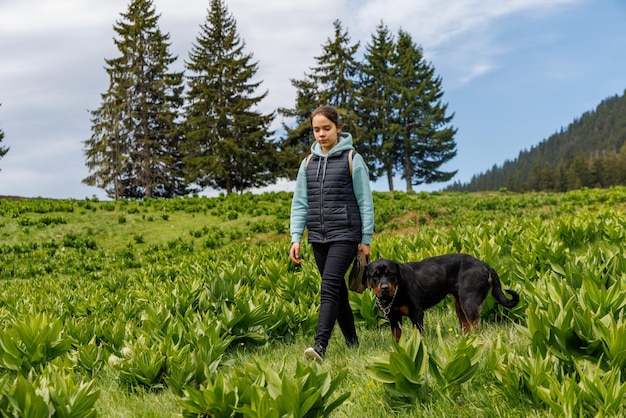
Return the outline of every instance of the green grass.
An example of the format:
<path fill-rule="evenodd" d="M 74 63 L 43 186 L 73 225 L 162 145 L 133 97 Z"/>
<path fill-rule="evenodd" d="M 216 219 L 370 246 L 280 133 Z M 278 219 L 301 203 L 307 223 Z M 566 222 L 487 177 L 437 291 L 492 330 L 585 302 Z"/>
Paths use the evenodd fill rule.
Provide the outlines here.
<path fill-rule="evenodd" d="M 182 396 L 167 386 L 162 373 L 153 385 L 128 384 L 108 361 L 110 355 L 121 357 L 127 344 L 155 353 L 168 352 L 164 341 L 183 340 L 194 354 L 202 345 L 195 339 L 217 325 L 225 337 L 236 338 L 209 376 L 227 375 L 252 363 L 291 376 L 304 361 L 303 350 L 313 342 L 319 277 L 309 246 L 303 246 L 303 266 L 298 269 L 288 262 L 290 193 L 206 198 L 110 202 L 38 199 L 0 202 L 0 326 L 6 332 L 22 320 L 45 312 L 51 324 L 61 322 L 63 333 L 49 338 L 68 338 L 73 342 L 68 352 L 43 362 L 25 376 L 36 385 L 56 374 L 78 382 L 93 381 L 100 394 L 95 407 L 100 417 L 181 417 L 183 409 Z M 333 395 L 350 392 L 350 396 L 332 415 L 340 417 L 478 417 L 536 417 L 563 416 L 563 412 L 538 398 L 532 386 L 524 386 L 521 378 L 535 371 L 521 360 L 546 358 L 552 362 L 558 381 L 544 388 L 553 401 L 565 392 L 576 411 L 571 416 L 599 416 L 602 402 L 564 390 L 567 379 L 596 378 L 580 375 L 597 363 L 603 374 L 623 370 L 618 341 L 600 334 L 600 325 L 623 326 L 618 320 L 626 314 L 626 262 L 621 261 L 626 230 L 626 189 L 584 190 L 561 194 L 535 194 L 375 193 L 376 229 L 372 255 L 406 261 L 449 252 L 468 252 L 492 264 L 499 273 L 504 285 L 522 294 L 522 303 L 509 313 L 488 302 L 483 313 L 483 326 L 477 335 L 482 352 L 477 373 L 454 394 L 446 390 L 429 373 L 423 397 L 397 400 L 386 392 L 382 383 L 368 374 L 367 367 L 375 357 L 388 356 L 394 345 L 388 323 L 357 322 L 361 346 L 348 350 L 337 327 L 319 371 L 335 376 L 344 368 L 348 373 Z M 429 354 L 440 358 L 462 340 L 456 316 L 448 301 L 426 311 L 424 341 Z M 0 408 L 17 376 L 4 349 L 0 347 Z M 102 354 L 93 372 L 76 360 L 79 353 L 97 348 Z M 495 373 L 489 361 L 490 354 L 507 356 L 506 369 Z M 406 336 L 416 332 L 405 318 L 403 328 Z M 534 338 L 529 338 L 528 316 L 532 312 Z M 520 380 L 520 387 L 506 387 L 508 378 Z M 364 297 L 364 313 L 374 306 Z M 568 306 L 576 306 L 571 317 L 564 315 Z M 615 352 L 602 351 L 613 343 Z M 203 372 L 193 384 L 202 384 Z"/>
<path fill-rule="evenodd" d="M 334 332 L 325 360 L 321 365 L 322 370 L 330 372 L 345 368 L 349 370 L 348 376 L 340 387 L 339 392 L 350 392 L 351 396 L 336 412 L 335 416 L 361 417 L 415 416 L 434 417 L 449 416 L 472 417 L 479 416 L 502 417 L 525 416 L 549 416 L 533 412 L 529 415 L 528 405 L 510 405 L 492 385 L 490 370 L 482 365 L 475 379 L 463 388 L 461 395 L 453 399 L 435 390 L 429 392 L 427 399 L 408 403 L 397 402 L 386 396 L 380 384 L 372 380 L 367 374 L 364 367 L 369 358 L 388 354 L 391 346 L 391 334 L 387 324 L 375 329 L 360 326 L 358 330 L 361 342 L 359 348 L 347 348 L 337 327 Z M 98 410 L 101 417 L 171 417 L 179 416 L 180 406 L 175 396 L 169 390 L 153 391 L 141 389 L 129 390 L 118 383 L 114 374 L 104 374 L 97 384 L 102 392 Z M 293 370 L 297 361 L 304 361 L 303 350 L 312 343 L 312 336 L 299 336 L 294 343 L 271 342 L 260 347 L 240 348 L 227 355 L 234 368 L 253 361 L 277 370 L 286 364 L 286 370 Z M 440 327 L 443 331 L 445 341 L 453 345 L 458 341 L 460 332 L 454 313 L 447 309 L 435 308 L 426 313 L 425 343 L 435 353 L 439 352 L 435 328 Z M 480 332 L 480 342 L 487 351 L 493 339 L 500 333 L 512 346 L 523 346 L 527 343 L 512 324 L 488 324 Z M 416 332 L 405 320 L 404 331 L 408 333 Z"/>
<path fill-rule="evenodd" d="M 470 384 L 464 386 L 460 395 L 452 399 L 433 385 L 426 400 L 416 400 L 408 403 L 395 401 L 387 396 L 379 383 L 372 380 L 367 374 L 364 366 L 370 358 L 386 355 L 391 348 L 391 332 L 386 324 L 376 329 L 359 328 L 360 346 L 356 348 L 347 348 L 337 327 L 334 331 L 325 360 L 321 365 L 322 370 L 332 373 L 346 367 L 350 372 L 339 388 L 338 393 L 351 392 L 350 397 L 332 416 L 384 418 L 389 416 L 408 417 L 420 416 L 437 418 L 446 416 L 455 417 L 543 417 L 552 415 L 537 410 L 526 404 L 513 405 L 503 397 L 493 385 L 493 379 L 487 366 L 482 364 L 476 376 Z M 169 390 L 154 392 L 143 390 L 131 391 L 119 386 L 114 376 L 107 376 L 99 382 L 99 388 L 103 391 L 100 402 L 99 413 L 101 417 L 179 417 L 180 405 Z M 228 357 L 233 362 L 231 367 L 239 367 L 250 362 L 258 362 L 277 370 L 286 364 L 286 370 L 294 371 L 296 361 L 304 361 L 303 350 L 312 343 L 312 336 L 300 336 L 294 343 L 286 344 L 272 341 L 265 346 L 234 350 Z M 454 345 L 459 338 L 458 324 L 454 313 L 444 309 L 434 309 L 426 314 L 425 342 L 430 349 L 438 353 L 438 343 L 434 328 L 441 327 L 446 342 Z M 500 333 L 512 346 L 523 347 L 527 343 L 516 330 L 514 324 L 488 324 L 480 332 L 480 341 L 487 351 L 493 339 Z M 405 319 L 404 328 L 406 333 L 416 332 Z"/>
<path fill-rule="evenodd" d="M 5 222 L 4 227 L 0 228 L 0 236 L 4 245 L 11 245 L 29 241 L 34 242 L 57 241 L 68 235 L 88 236 L 97 241 L 99 248 L 107 250 L 115 250 L 129 244 L 137 244 L 135 237 L 143 237 L 143 243 L 157 245 L 161 245 L 176 239 L 186 239 L 194 233 L 201 236 L 206 229 L 220 228 L 226 230 L 239 228 L 243 224 L 242 220 L 229 220 L 207 213 L 191 213 L 183 211 L 170 212 L 151 207 L 140 210 L 136 207 L 131 213 L 118 209 L 111 211 L 94 206 L 91 210 L 78 209 L 74 212 L 62 214 L 58 217 L 67 223 L 43 225 L 40 220 L 47 218 L 48 214 L 31 213 L 22 215 L 14 222 Z M 267 216 L 256 217 L 259 222 Z M 28 223 L 22 227 L 21 223 Z"/>

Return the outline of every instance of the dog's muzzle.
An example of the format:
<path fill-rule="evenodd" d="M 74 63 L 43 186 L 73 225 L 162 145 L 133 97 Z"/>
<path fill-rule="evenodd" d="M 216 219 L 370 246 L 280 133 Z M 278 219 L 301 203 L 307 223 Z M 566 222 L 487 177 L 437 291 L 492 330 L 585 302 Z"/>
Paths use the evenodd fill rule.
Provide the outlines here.
<path fill-rule="evenodd" d="M 380 297 L 390 297 L 392 294 L 391 288 L 388 283 L 384 283 L 386 284 L 381 284 L 379 288 L 380 292 Z"/>

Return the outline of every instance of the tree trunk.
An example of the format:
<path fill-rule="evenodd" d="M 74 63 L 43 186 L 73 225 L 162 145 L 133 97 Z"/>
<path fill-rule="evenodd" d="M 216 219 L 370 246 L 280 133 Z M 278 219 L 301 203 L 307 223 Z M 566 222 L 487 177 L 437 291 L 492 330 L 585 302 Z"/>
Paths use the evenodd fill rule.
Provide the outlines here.
<path fill-rule="evenodd" d="M 404 165 L 405 171 L 406 189 L 407 193 L 413 191 L 412 184 L 412 177 L 413 171 L 411 159 L 408 150 L 405 150 L 405 161 Z"/>
<path fill-rule="evenodd" d="M 226 191 L 227 195 L 230 195 L 232 193 L 233 189 L 232 180 L 229 178 L 227 178 L 226 181 Z"/>
<path fill-rule="evenodd" d="M 389 191 L 392 192 L 394 191 L 393 180 L 393 172 L 390 168 L 388 171 L 387 169 L 387 175 Z"/>

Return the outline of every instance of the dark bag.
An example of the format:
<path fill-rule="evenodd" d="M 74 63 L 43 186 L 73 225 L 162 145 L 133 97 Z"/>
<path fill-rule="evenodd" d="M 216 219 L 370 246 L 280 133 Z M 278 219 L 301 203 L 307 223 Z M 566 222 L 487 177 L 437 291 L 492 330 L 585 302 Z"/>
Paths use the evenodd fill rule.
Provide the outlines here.
<path fill-rule="evenodd" d="M 362 293 L 367 287 L 363 282 L 363 274 L 366 266 L 369 262 L 369 257 L 366 257 L 363 252 L 358 252 L 354 260 L 351 271 L 349 275 L 348 282 L 348 289 L 358 293 Z"/>

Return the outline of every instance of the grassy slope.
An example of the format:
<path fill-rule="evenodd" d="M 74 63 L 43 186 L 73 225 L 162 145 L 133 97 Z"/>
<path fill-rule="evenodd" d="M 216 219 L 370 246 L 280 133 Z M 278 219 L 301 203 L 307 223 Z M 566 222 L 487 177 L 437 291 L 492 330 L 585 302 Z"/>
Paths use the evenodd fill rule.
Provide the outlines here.
<path fill-rule="evenodd" d="M 204 248 L 209 237 L 217 232 L 224 237 L 221 242 L 225 246 L 258 240 L 288 242 L 286 207 L 290 202 L 283 197 L 277 200 L 251 199 L 252 203 L 225 200 L 214 207 L 204 207 L 197 211 L 179 210 L 169 204 L 157 204 L 94 202 L 71 202 L 72 211 L 59 210 L 43 213 L 32 211 L 16 214 L 10 201 L 0 201 L 0 238 L 4 246 L 15 246 L 27 243 L 61 242 L 69 236 L 93 240 L 101 252 L 110 253 L 128 248 L 142 248 L 184 242 L 197 249 Z M 550 416 L 544 409 L 538 411 L 522 400 L 518 403 L 511 403 L 496 389 L 490 371 L 483 364 L 474 378 L 464 386 L 460 395 L 453 399 L 442 392 L 430 392 L 426 399 L 407 404 L 396 403 L 384 394 L 381 387 L 365 373 L 364 364 L 371 357 L 386 355 L 391 344 L 388 326 L 372 329 L 359 324 L 361 345 L 358 349 L 346 350 L 338 328 L 333 337 L 323 368 L 332 372 L 345 367 L 350 371 L 339 392 L 349 391 L 353 394 L 334 415 L 355 417 L 420 416 L 468 416 Z M 376 198 L 382 213 L 377 221 L 378 234 L 375 239 L 374 254 L 378 254 L 375 241 L 411 239 L 417 234 L 496 222 L 517 217 L 551 218 L 582 209 L 576 200 L 559 195 L 529 195 L 519 199 L 497 194 L 471 195 L 441 194 L 407 196 L 403 194 L 392 195 L 379 193 Z M 103 373 L 97 380 L 102 393 L 97 406 L 102 417 L 124 416 L 151 417 L 178 416 L 181 409 L 176 397 L 168 390 L 155 392 L 140 390 L 129 391 L 119 384 L 114 373 Z M 259 347 L 245 348 L 229 353 L 235 366 L 254 360 L 267 365 L 285 366 L 288 371 L 301 359 L 303 350 L 312 341 L 312 335 L 304 335 L 289 344 L 275 342 Z M 446 341 L 453 345 L 458 338 L 458 325 L 454 313 L 444 306 L 427 311 L 425 341 L 430 350 L 439 350 L 435 329 L 440 326 Z M 487 349 L 498 334 L 509 344 L 523 352 L 528 343 L 511 323 L 487 323 L 480 333 L 480 340 Z M 618 211 L 623 209 L 623 199 L 612 204 Z M 199 249 L 197 262 L 207 255 Z M 387 205 L 390 200 L 397 200 L 398 205 Z M 13 285 L 8 281 L 2 285 L 9 288 Z M 244 206 L 248 209 L 240 213 L 238 208 Z M 405 321 L 405 329 L 410 332 Z"/>

